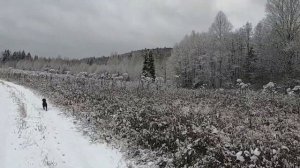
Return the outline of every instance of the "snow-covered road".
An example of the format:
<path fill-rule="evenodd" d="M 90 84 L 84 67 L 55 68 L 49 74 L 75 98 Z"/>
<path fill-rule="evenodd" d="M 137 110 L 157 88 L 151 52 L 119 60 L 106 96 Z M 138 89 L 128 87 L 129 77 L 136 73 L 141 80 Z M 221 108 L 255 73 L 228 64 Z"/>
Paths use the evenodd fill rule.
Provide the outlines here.
<path fill-rule="evenodd" d="M 71 119 L 64 116 L 60 110 L 48 103 L 49 111 L 43 111 L 41 104 L 42 97 L 35 94 L 30 90 L 24 87 L 8 82 L 0 80 L 0 168 L 106 168 L 127 167 L 119 151 L 111 148 L 104 144 L 91 144 L 87 138 L 77 131 Z"/>

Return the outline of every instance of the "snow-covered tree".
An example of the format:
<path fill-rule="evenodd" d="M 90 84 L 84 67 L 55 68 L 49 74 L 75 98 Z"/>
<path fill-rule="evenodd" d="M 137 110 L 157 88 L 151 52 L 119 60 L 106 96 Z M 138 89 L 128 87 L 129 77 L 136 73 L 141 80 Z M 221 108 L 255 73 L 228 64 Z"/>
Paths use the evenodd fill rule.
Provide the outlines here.
<path fill-rule="evenodd" d="M 209 48 L 209 41 L 210 41 L 208 33 L 196 33 L 194 30 L 190 35 L 186 35 L 184 39 L 179 43 L 174 46 L 172 54 L 168 64 L 170 67 L 172 73 L 169 73 L 178 81 L 181 86 L 186 87 L 195 87 L 204 83 L 208 83 L 208 80 L 210 73 L 209 67 L 206 63 L 209 59 L 207 52 Z"/>
<path fill-rule="evenodd" d="M 268 0 L 266 8 L 267 16 L 267 22 L 272 28 L 272 36 L 275 40 L 274 47 L 279 48 L 279 54 L 285 58 L 280 58 L 285 66 L 285 70 L 288 75 L 292 75 L 294 71 L 293 72 L 294 66 L 294 59 L 296 55 L 296 43 L 299 38 L 300 30 L 300 0 Z"/>
<path fill-rule="evenodd" d="M 209 32 L 211 36 L 212 39 L 211 44 L 212 47 L 209 52 L 210 52 L 210 56 L 211 60 L 210 64 L 212 71 L 211 83 L 213 87 L 222 87 L 224 82 L 228 79 L 229 72 L 228 71 L 228 62 L 230 55 L 230 40 L 231 32 L 233 27 L 232 25 L 225 14 L 221 11 L 220 11 L 215 18 L 215 19 L 210 28 Z"/>
<path fill-rule="evenodd" d="M 224 12 L 220 11 L 215 18 L 215 19 L 210 28 L 210 33 L 217 37 L 219 39 L 225 38 L 231 31 L 233 27 L 231 23 L 229 21 L 227 17 Z"/>

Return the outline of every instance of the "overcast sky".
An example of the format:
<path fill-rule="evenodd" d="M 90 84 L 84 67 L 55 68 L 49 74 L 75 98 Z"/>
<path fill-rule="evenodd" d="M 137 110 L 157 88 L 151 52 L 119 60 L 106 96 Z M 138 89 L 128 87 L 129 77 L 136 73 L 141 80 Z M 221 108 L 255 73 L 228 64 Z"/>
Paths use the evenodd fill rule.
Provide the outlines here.
<path fill-rule="evenodd" d="M 189 33 L 193 30 L 199 31 L 207 31 L 218 11 L 222 9 L 236 29 L 249 21 L 255 24 L 264 17 L 266 0 L 0 0 L 0 49 L 25 50 L 43 57 L 56 57 L 59 55 L 63 57 L 78 58 L 107 55 L 113 52 L 122 53 L 144 48 L 171 47 L 182 39 L 185 34 Z"/>

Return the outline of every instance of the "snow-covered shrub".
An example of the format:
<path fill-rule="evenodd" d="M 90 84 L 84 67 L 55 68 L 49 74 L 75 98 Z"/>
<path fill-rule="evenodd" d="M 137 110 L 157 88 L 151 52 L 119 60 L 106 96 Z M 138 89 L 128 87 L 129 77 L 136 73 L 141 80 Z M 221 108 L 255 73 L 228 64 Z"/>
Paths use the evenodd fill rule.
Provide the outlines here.
<path fill-rule="evenodd" d="M 164 82 L 164 78 L 162 77 L 156 77 L 155 80 L 155 84 L 157 89 L 161 89 L 162 87 Z"/>
<path fill-rule="evenodd" d="M 140 81 L 142 85 L 143 88 L 148 88 L 149 90 L 150 84 L 154 83 L 153 82 L 153 79 L 149 77 L 147 77 L 143 75 L 142 74 Z"/>
<path fill-rule="evenodd" d="M 76 76 L 80 78 L 84 78 L 88 77 L 88 73 L 86 72 L 81 72 L 76 75 Z"/>
<path fill-rule="evenodd" d="M 245 90 L 249 88 L 250 84 L 250 83 L 247 84 L 242 81 L 241 79 L 237 79 L 237 86 L 239 87 L 240 91 L 240 92 L 244 92 Z"/>
<path fill-rule="evenodd" d="M 241 79 L 237 79 L 237 82 L 238 84 L 243 82 L 242 81 Z"/>
<path fill-rule="evenodd" d="M 112 79 L 116 81 L 123 81 L 124 79 L 124 77 L 122 76 L 113 76 Z"/>
<path fill-rule="evenodd" d="M 124 81 L 129 81 L 129 77 L 128 73 L 123 73 L 122 75 L 124 79 Z"/>
<path fill-rule="evenodd" d="M 293 96 L 295 94 L 293 90 L 290 88 L 289 87 L 286 91 L 289 96 Z"/>
<path fill-rule="evenodd" d="M 49 72 L 54 74 L 58 73 L 58 71 L 54 69 L 50 69 Z"/>
<path fill-rule="evenodd" d="M 93 79 L 97 79 L 98 77 L 99 76 L 95 73 L 91 73 L 86 76 Z"/>
<path fill-rule="evenodd" d="M 275 83 L 271 82 L 267 83 L 269 84 L 263 86 L 264 89 L 270 88 L 274 88 L 275 87 Z"/>
<path fill-rule="evenodd" d="M 300 86 L 296 86 L 291 90 L 293 91 L 297 94 L 299 94 L 300 92 Z"/>
<path fill-rule="evenodd" d="M 269 82 L 269 83 L 263 86 L 263 92 L 266 93 L 276 93 L 275 83 L 271 82 Z"/>
<path fill-rule="evenodd" d="M 71 71 L 65 71 L 65 74 L 68 75 L 72 75 Z"/>
<path fill-rule="evenodd" d="M 164 82 L 164 78 L 162 77 L 156 77 L 155 79 L 155 83 L 160 84 L 162 84 Z"/>
<path fill-rule="evenodd" d="M 208 86 L 207 84 L 202 84 L 201 87 L 201 89 L 205 89 L 209 87 Z"/>
<path fill-rule="evenodd" d="M 286 91 L 286 93 L 291 96 L 300 95 L 300 86 L 296 86 L 294 87 L 292 88 L 294 89 L 288 88 Z"/>

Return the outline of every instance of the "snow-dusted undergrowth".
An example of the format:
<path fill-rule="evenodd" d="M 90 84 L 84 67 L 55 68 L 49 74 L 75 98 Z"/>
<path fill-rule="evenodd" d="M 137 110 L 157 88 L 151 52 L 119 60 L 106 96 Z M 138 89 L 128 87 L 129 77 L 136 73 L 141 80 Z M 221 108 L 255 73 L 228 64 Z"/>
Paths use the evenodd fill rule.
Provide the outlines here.
<path fill-rule="evenodd" d="M 29 72 L 6 70 L 1 70 L 1 77 L 8 79 L 33 88 L 48 96 L 53 102 L 71 109 L 73 115 L 82 121 L 89 129 L 88 134 L 95 140 L 103 139 L 112 143 L 122 142 L 121 147 L 128 149 L 128 155 L 135 159 L 137 163 L 150 167 L 279 167 L 293 167 L 300 166 L 300 109 L 299 97 L 250 91 L 240 92 L 236 90 L 193 90 L 177 89 L 159 90 L 141 87 L 130 87 L 126 86 L 118 87 L 109 81 L 105 81 L 71 76 L 56 75 L 36 72 Z"/>

